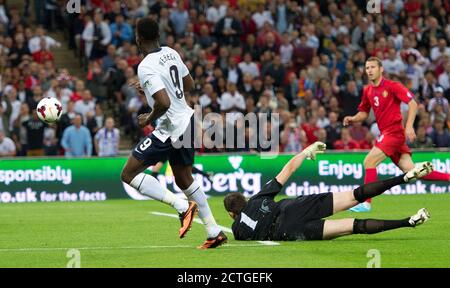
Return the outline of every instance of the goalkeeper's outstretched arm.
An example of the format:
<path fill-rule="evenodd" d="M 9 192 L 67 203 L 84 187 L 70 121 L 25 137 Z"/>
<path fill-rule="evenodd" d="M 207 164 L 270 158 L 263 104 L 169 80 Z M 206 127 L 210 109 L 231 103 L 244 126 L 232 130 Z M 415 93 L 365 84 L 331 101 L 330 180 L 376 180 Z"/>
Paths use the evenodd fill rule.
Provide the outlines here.
<path fill-rule="evenodd" d="M 303 162 L 306 158 L 310 159 L 315 160 L 316 153 L 323 153 L 326 148 L 326 144 L 319 142 L 315 142 L 296 155 L 291 159 L 289 161 L 283 168 L 280 173 L 276 176 L 276 180 L 282 185 L 284 185 L 292 174 L 301 166 Z"/>

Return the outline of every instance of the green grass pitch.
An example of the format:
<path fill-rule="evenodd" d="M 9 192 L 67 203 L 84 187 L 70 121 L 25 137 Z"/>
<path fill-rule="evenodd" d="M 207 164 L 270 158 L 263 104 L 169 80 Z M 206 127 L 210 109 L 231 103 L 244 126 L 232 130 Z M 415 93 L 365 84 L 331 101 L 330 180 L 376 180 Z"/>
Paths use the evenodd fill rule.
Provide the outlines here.
<path fill-rule="evenodd" d="M 66 267 L 71 258 L 67 250 L 74 248 L 79 250 L 81 267 L 282 267 L 366 267 L 371 258 L 366 255 L 370 249 L 377 249 L 380 254 L 380 267 L 450 267 L 450 194 L 429 195 L 383 196 L 374 199 L 373 211 L 369 213 L 354 213 L 346 212 L 338 214 L 334 218 L 354 217 L 363 218 L 394 219 L 410 216 L 423 207 L 428 208 L 432 217 L 430 221 L 414 229 L 406 228 L 373 235 L 353 235 L 329 241 L 299 242 L 281 242 L 276 246 L 269 246 L 256 242 L 234 240 L 231 234 L 227 233 L 230 239 L 227 245 L 219 248 L 205 251 L 196 249 L 205 239 L 205 231 L 202 225 L 195 223 L 185 239 L 178 239 L 179 220 L 170 217 L 150 213 L 155 212 L 174 214 L 174 210 L 156 201 L 110 200 L 103 202 L 50 203 L 0 204 L 0 267 Z M 213 196 L 209 201 L 218 223 L 229 228 L 232 222 L 223 208 L 222 198 Z"/>

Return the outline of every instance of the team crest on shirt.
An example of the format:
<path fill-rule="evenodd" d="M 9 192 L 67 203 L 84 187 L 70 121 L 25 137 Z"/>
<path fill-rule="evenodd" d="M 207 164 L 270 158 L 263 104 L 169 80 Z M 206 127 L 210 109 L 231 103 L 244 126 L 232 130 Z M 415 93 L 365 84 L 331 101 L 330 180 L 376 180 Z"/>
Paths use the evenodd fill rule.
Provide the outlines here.
<path fill-rule="evenodd" d="M 263 213 L 270 213 L 270 209 L 268 204 L 267 199 L 264 199 L 259 210 Z"/>
<path fill-rule="evenodd" d="M 388 95 L 388 93 L 385 89 L 382 94 L 382 95 L 385 99 Z"/>

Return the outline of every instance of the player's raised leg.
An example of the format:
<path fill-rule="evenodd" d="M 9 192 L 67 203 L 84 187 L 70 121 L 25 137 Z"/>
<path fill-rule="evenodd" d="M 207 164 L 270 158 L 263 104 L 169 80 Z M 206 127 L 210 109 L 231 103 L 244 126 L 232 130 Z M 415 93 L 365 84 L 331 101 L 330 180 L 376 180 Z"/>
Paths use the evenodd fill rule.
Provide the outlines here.
<path fill-rule="evenodd" d="M 182 219 L 181 230 L 185 231 L 183 235 L 188 231 L 192 224 L 195 214 L 197 211 L 197 204 L 194 202 L 188 202 L 174 195 L 173 193 L 161 186 L 161 184 L 153 177 L 142 172 L 149 166 L 144 163 L 145 161 L 136 159 L 132 154 L 129 158 L 122 171 L 121 176 L 122 181 L 133 187 L 142 194 L 171 206 L 176 209 L 180 215 L 180 219 Z"/>
<path fill-rule="evenodd" d="M 402 154 L 397 164 L 400 169 L 405 172 L 411 169 L 415 166 L 413 162 L 410 154 Z M 423 180 L 432 181 L 440 181 L 449 182 L 450 180 L 450 174 L 436 171 L 432 171 L 431 173 L 422 178 Z"/>
<path fill-rule="evenodd" d="M 429 162 L 424 162 L 418 164 L 409 171 L 403 175 L 371 183 L 365 184 L 352 191 L 333 193 L 333 214 L 338 212 L 347 210 L 358 203 L 363 203 L 368 199 L 382 194 L 387 190 L 397 185 L 411 182 L 424 177 L 433 171 L 433 165 Z"/>
<path fill-rule="evenodd" d="M 226 242 L 227 238 L 218 226 L 207 201 L 207 198 L 200 185 L 192 178 L 192 166 L 180 165 L 172 165 L 172 168 L 177 186 L 182 190 L 189 200 L 193 200 L 198 204 L 199 212 L 199 216 L 203 223 L 205 224 L 208 236 L 206 241 L 203 245 L 198 247 L 203 249 L 214 248 Z"/>
<path fill-rule="evenodd" d="M 387 158 L 386 154 L 382 150 L 377 147 L 373 147 L 370 151 L 366 156 L 363 163 L 365 171 L 364 184 L 365 184 L 377 181 L 377 172 L 376 168 L 383 160 Z M 356 206 L 351 208 L 350 211 L 357 212 L 367 212 L 371 210 L 371 198 L 364 202 Z"/>
<path fill-rule="evenodd" d="M 410 228 L 418 226 L 424 223 L 430 219 L 430 214 L 424 207 L 415 214 L 409 217 L 403 219 L 395 220 L 362 219 L 356 219 L 350 218 L 334 220 L 325 220 L 323 231 L 323 239 L 328 240 L 347 235 L 356 234 L 373 234 L 399 228 L 410 227 Z"/>

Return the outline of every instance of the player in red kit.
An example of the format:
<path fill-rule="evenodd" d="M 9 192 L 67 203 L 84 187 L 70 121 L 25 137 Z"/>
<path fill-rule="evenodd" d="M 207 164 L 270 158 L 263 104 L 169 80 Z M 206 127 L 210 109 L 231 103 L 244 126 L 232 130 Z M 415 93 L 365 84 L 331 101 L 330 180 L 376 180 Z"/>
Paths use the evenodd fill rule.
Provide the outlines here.
<path fill-rule="evenodd" d="M 359 112 L 355 115 L 345 117 L 343 123 L 346 126 L 355 122 L 361 122 L 368 118 L 370 110 L 373 109 L 377 123 L 381 133 L 374 146 L 364 160 L 365 173 L 364 184 L 377 181 L 377 172 L 375 167 L 388 157 L 403 171 L 405 172 L 414 168 L 414 164 L 411 157 L 411 152 L 409 148 L 406 144 L 406 138 L 411 142 L 415 142 L 416 136 L 413 126 L 417 110 L 417 104 L 411 92 L 399 82 L 386 79 L 382 77 L 383 69 L 381 60 L 375 57 L 370 57 L 365 64 L 366 71 L 370 84 L 364 87 L 362 100 L 358 108 Z M 434 171 L 422 179 L 432 181 L 450 181 L 450 174 Z M 403 128 L 400 108 L 401 102 L 407 103 L 409 108 L 406 125 Z M 359 212 L 371 211 L 371 206 L 370 201 L 362 203 L 352 211 Z"/>

